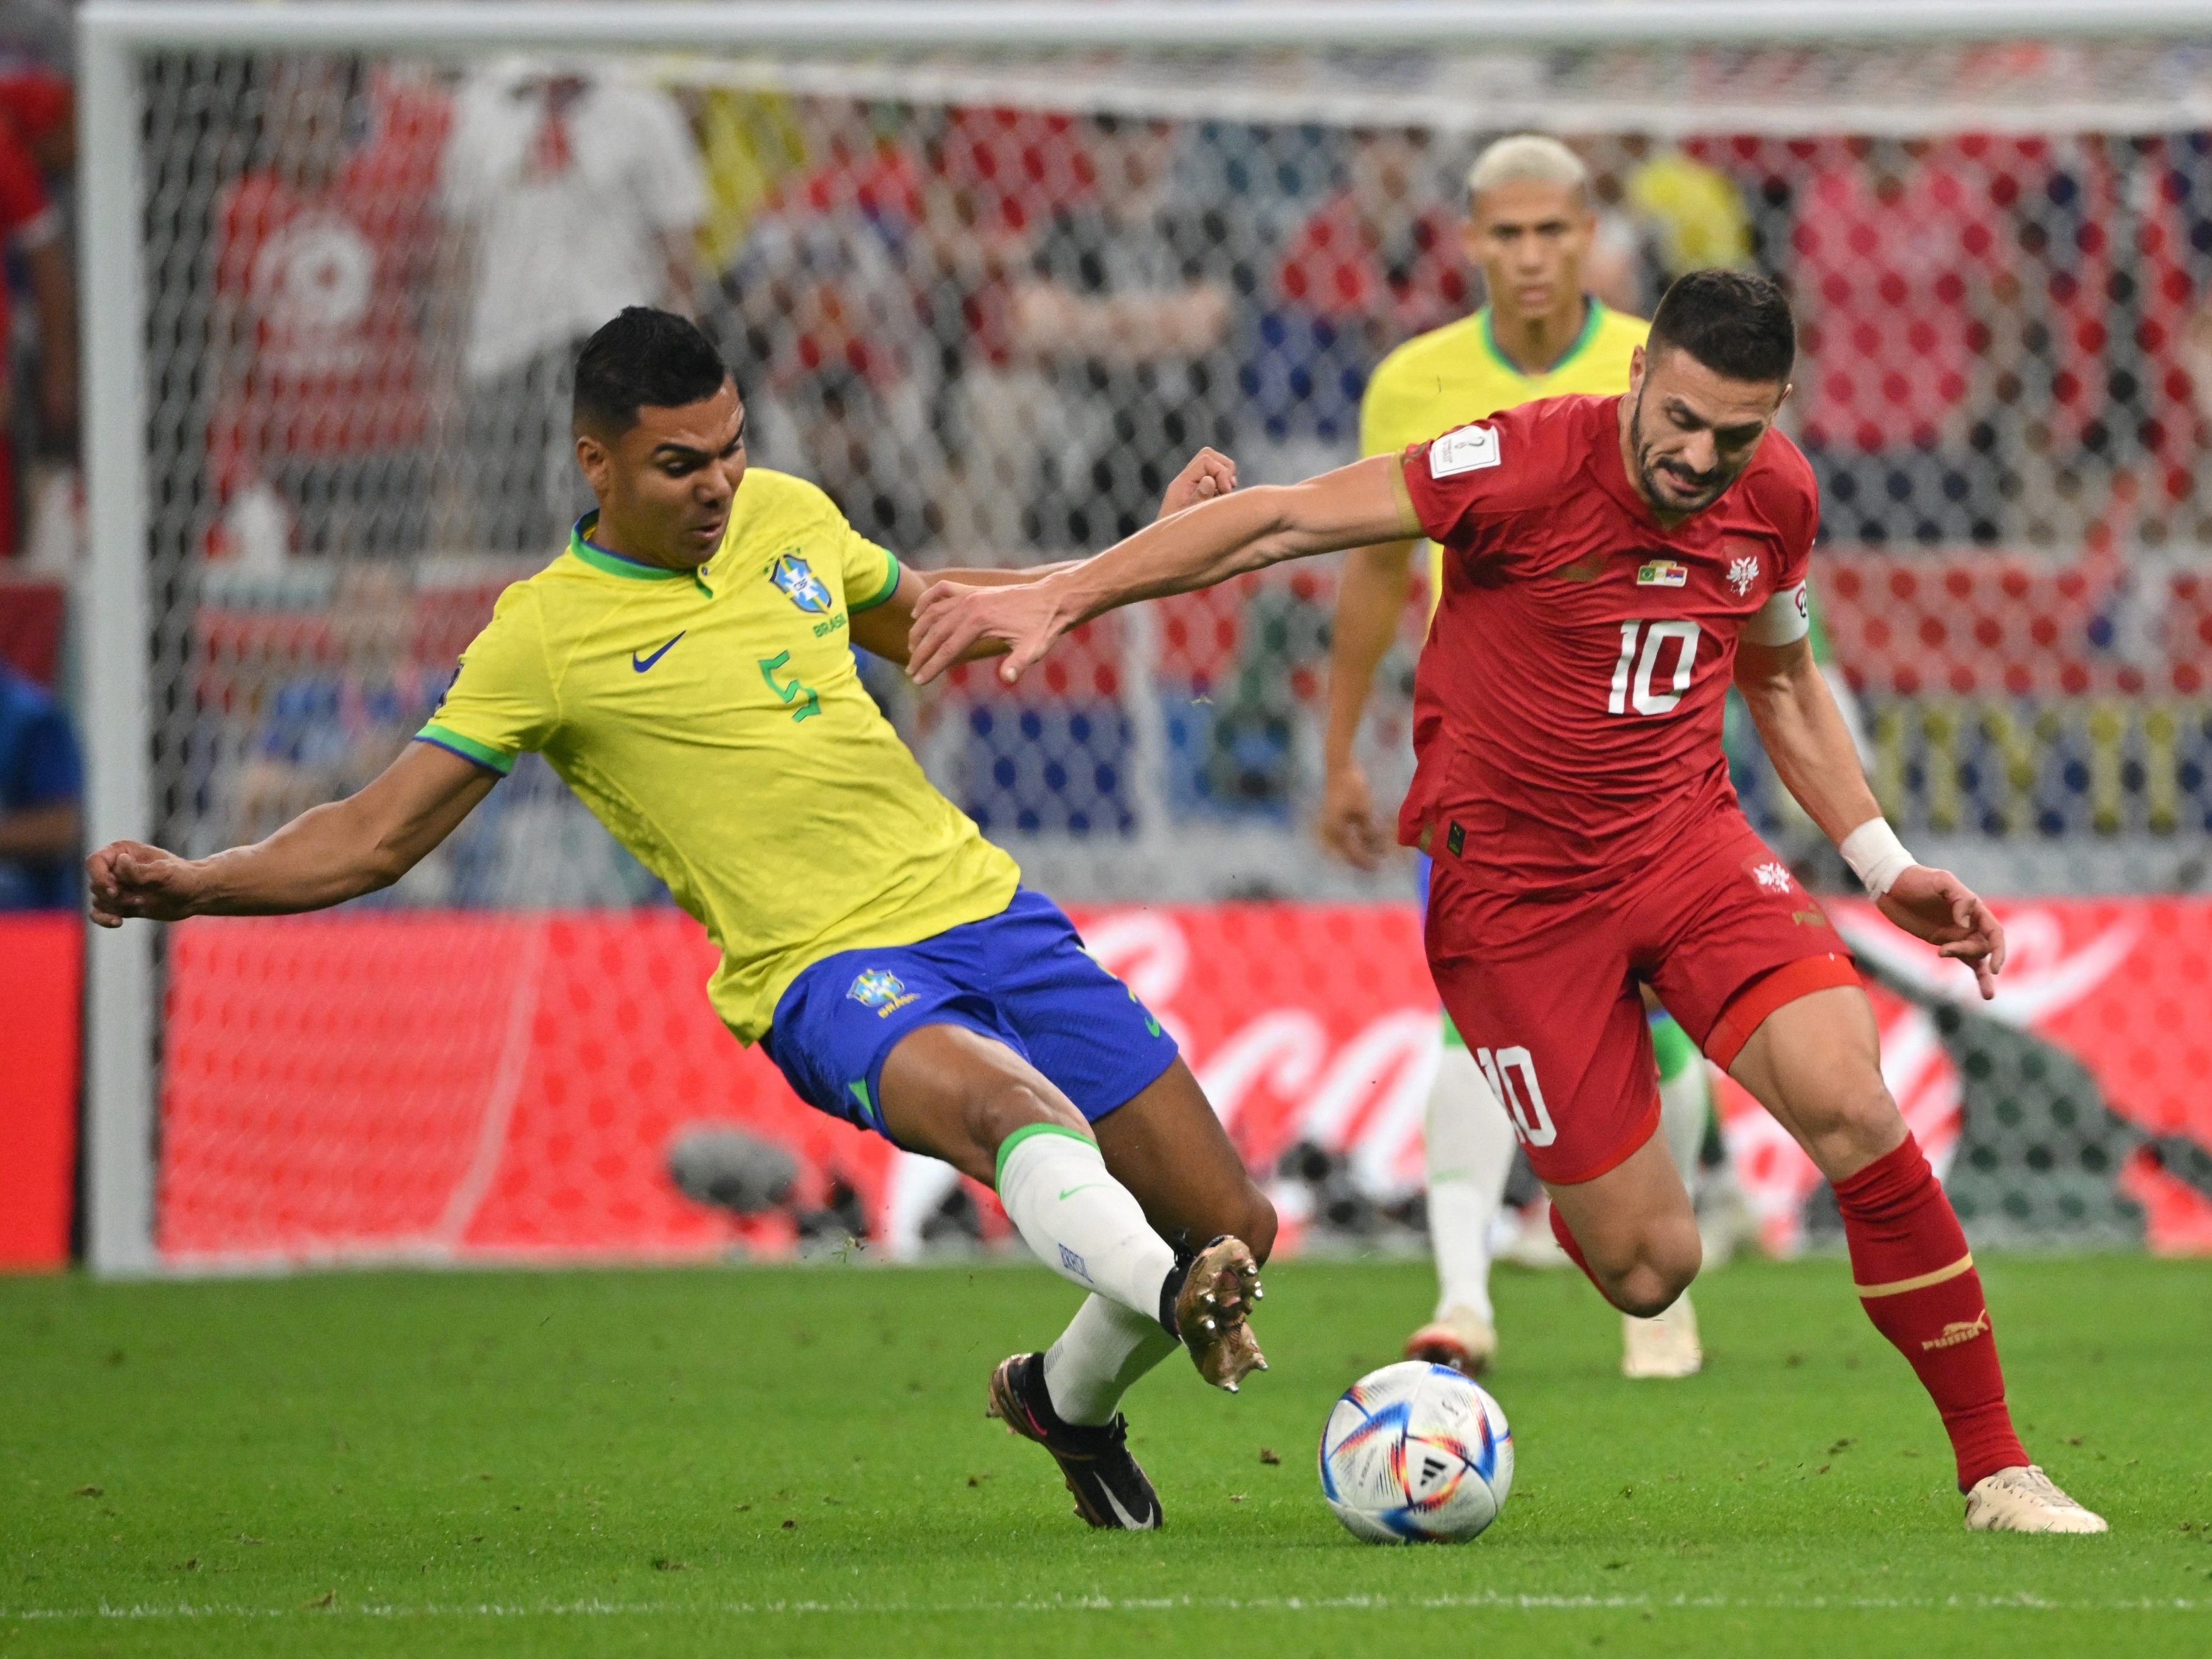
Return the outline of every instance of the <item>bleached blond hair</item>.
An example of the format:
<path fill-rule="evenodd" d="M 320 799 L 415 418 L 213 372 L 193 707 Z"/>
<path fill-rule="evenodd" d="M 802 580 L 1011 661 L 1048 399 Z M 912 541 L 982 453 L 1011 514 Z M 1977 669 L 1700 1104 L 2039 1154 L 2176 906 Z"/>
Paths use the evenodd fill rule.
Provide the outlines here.
<path fill-rule="evenodd" d="M 1588 204 L 1591 186 L 1587 166 L 1568 146 L 1551 136 L 1523 132 L 1498 139 L 1484 149 L 1468 170 L 1466 181 L 1471 204 L 1486 190 L 1512 183 L 1541 183 L 1563 186 L 1573 191 L 1579 204 Z"/>

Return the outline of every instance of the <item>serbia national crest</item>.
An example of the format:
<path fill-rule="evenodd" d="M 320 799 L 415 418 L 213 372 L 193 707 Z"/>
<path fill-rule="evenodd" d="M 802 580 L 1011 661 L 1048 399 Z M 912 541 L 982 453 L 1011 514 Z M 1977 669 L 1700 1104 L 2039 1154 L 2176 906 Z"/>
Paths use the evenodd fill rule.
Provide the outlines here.
<path fill-rule="evenodd" d="M 834 600 L 829 589 L 812 572 L 808 561 L 795 550 L 780 555 L 769 571 L 769 579 L 800 611 L 817 615 L 831 611 Z"/>

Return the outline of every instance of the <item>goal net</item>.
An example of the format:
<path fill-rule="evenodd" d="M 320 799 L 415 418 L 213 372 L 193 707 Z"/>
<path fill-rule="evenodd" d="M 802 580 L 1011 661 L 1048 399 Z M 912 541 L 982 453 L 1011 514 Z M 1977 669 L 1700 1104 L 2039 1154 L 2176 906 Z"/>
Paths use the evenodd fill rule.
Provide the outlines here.
<path fill-rule="evenodd" d="M 242 21 L 168 35 L 114 6 L 87 82 L 94 203 L 95 577 L 88 635 L 106 823 L 198 854 L 250 839 L 371 779 L 419 728 L 502 586 L 543 567 L 590 501 L 568 451 L 568 368 L 581 337 L 624 302 L 681 306 L 716 336 L 748 402 L 750 461 L 817 482 L 863 532 L 913 563 L 1024 565 L 1097 550 L 1152 517 L 1167 479 L 1202 444 L 1234 456 L 1245 483 L 1289 482 L 1358 458 L 1366 378 L 1391 348 L 1485 303 L 1461 240 L 1467 167 L 1486 140 L 1522 128 L 1562 135 L 1589 166 L 1599 219 L 1584 281 L 1598 304 L 1642 315 L 1685 270 L 1738 265 L 1786 282 L 1802 324 L 1802 371 L 1784 419 L 1823 484 L 1816 596 L 1885 809 L 1923 854 L 2021 901 L 2028 992 L 1977 1024 L 1931 961 L 1886 960 L 1892 1082 L 1986 1237 L 2185 1237 L 2212 1218 L 2187 1147 L 2212 1135 L 2140 984 L 2156 927 L 2212 932 L 2185 903 L 2161 924 L 2115 894 L 2185 888 L 2201 875 L 2212 724 L 2212 504 L 2196 486 L 2212 410 L 2212 52 L 2156 33 L 1985 40 L 1602 39 L 1583 7 L 1558 40 L 1279 44 L 1251 7 L 1243 42 L 1181 51 L 1110 9 L 1009 8 L 1001 43 L 915 33 L 781 49 L 741 42 L 738 8 L 690 7 L 696 32 L 585 47 L 563 8 L 524 7 L 494 52 L 478 7 L 186 8 Z M 542 763 L 528 757 L 459 832 L 394 889 L 329 917 L 204 923 L 100 944 L 94 965 L 94 1255 L 108 1265 L 703 1254 L 859 1233 L 895 1255 L 1001 1230 L 987 1197 L 806 1113 L 706 1009 L 704 939 Z M 877 662 L 868 684 L 942 789 L 1085 923 L 1102 956 L 1169 1016 L 1244 1152 L 1310 1240 L 1417 1237 L 1420 1114 L 1437 1036 L 1405 867 L 1354 871 L 1316 842 L 1334 565 L 1315 561 L 1094 623 L 1016 691 L 971 672 L 923 694 Z M 798 1186 L 781 1210 L 741 1219 L 678 1182 L 686 1139 L 734 1126 L 793 1152 Z M 1810 1167 L 1730 1096 L 1721 1115 L 1771 1244 L 1820 1234 Z M 1385 812 L 1410 778 L 1409 691 L 1427 600 L 1415 590 L 1357 747 Z M 1729 751 L 1745 805 L 1776 848 L 1833 888 L 1842 872 L 1735 721 Z M 1960 1065 L 2019 1039 L 2018 1065 L 1977 1109 Z M 2071 1092 L 2042 1085 L 2053 1036 L 2077 1056 Z"/>

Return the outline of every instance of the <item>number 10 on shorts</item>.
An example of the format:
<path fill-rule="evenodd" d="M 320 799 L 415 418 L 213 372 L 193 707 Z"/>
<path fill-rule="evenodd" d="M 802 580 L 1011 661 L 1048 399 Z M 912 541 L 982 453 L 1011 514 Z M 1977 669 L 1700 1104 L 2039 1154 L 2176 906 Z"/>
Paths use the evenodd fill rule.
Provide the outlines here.
<path fill-rule="evenodd" d="M 1556 1140 L 1557 1130 L 1549 1115 L 1530 1052 L 1523 1046 L 1498 1048 L 1478 1048 L 1474 1051 L 1477 1062 L 1495 1096 L 1506 1110 L 1518 1136 L 1529 1146 L 1546 1147 Z"/>

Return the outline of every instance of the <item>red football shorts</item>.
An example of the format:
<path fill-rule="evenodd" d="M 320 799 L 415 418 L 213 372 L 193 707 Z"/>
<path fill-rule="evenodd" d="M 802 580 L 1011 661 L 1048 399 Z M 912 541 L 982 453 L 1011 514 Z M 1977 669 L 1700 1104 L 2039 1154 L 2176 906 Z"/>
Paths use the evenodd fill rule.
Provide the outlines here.
<path fill-rule="evenodd" d="M 1537 1176 L 1553 1186 L 1588 1182 L 1619 1164 L 1656 1131 L 1659 1113 L 1654 1054 L 1637 981 L 1650 983 L 1672 1016 L 1713 1061 L 1726 1069 L 1759 1024 L 1779 1006 L 1818 989 L 1861 983 L 1844 946 L 1820 908 L 1732 806 L 1653 849 L 1645 863 L 1596 890 L 1553 896 L 1503 892 L 1484 885 L 1480 871 L 1448 854 L 1435 859 L 1425 933 L 1430 965 L 1446 1010 L 1508 1112 Z"/>

